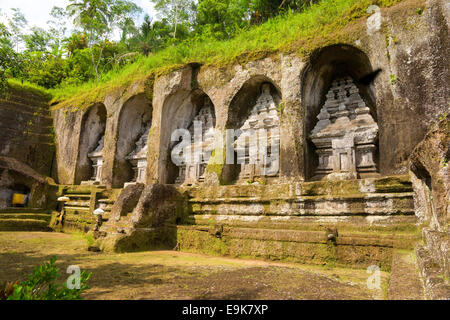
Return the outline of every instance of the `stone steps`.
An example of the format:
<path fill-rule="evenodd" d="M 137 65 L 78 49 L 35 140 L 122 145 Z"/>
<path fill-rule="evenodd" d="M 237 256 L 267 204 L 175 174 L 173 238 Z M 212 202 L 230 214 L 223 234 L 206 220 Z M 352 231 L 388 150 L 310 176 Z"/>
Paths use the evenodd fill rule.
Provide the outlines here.
<path fill-rule="evenodd" d="M 51 218 L 51 214 L 41 209 L 35 208 L 9 208 L 0 210 L 0 231 L 51 231 L 49 225 Z"/>
<path fill-rule="evenodd" d="M 64 209 L 66 210 L 66 214 L 69 210 L 69 212 L 74 211 L 81 211 L 79 212 L 83 211 L 88 212 L 90 211 L 89 207 L 77 206 L 65 206 Z"/>
<path fill-rule="evenodd" d="M 187 194 L 190 213 L 176 226 L 178 247 L 182 251 L 186 251 L 290 261 L 310 264 L 337 264 L 354 267 L 365 268 L 371 265 L 379 265 L 384 271 L 390 271 L 394 249 L 412 250 L 420 237 L 415 212 L 412 186 L 408 175 L 391 177 L 338 181 L 297 182 L 289 184 L 267 185 L 244 185 L 180 188 L 181 193 Z M 327 239 L 327 233 L 337 230 L 338 236 Z"/>
<path fill-rule="evenodd" d="M 282 216 L 370 216 L 375 215 L 379 216 L 394 215 L 414 215 L 413 193 L 402 193 L 400 194 L 390 194 L 341 197 L 327 196 L 329 197 L 313 197 L 278 198 L 271 200 L 264 200 L 256 198 L 239 199 L 235 198 L 221 199 L 189 199 L 194 214 L 247 215 Z"/>
<path fill-rule="evenodd" d="M 364 194 L 332 195 L 304 196 L 297 196 L 291 197 L 287 196 L 283 197 L 278 197 L 267 199 L 261 199 L 261 197 L 242 197 L 214 198 L 190 198 L 188 202 L 192 203 L 261 203 L 270 203 L 276 201 L 287 201 L 291 202 L 304 201 L 317 201 L 340 200 L 351 201 L 364 199 L 379 200 L 401 198 L 410 198 L 415 194 L 412 192 L 402 192 L 400 193 L 384 193 Z"/>
<path fill-rule="evenodd" d="M 354 217 L 342 216 L 338 217 L 334 216 L 292 216 L 280 217 L 276 216 L 222 215 L 190 215 L 186 224 L 203 226 L 220 225 L 226 225 L 232 227 L 257 228 L 270 229 L 299 230 L 311 230 L 316 231 L 323 230 L 324 226 L 335 226 L 340 229 L 355 232 L 363 231 L 364 232 L 379 232 L 391 234 L 402 232 L 411 233 L 409 232 L 417 233 L 419 231 L 416 225 L 417 221 L 416 216 L 352 216 Z"/>
<path fill-rule="evenodd" d="M 0 214 L 0 220 L 9 219 L 28 219 L 41 220 L 49 222 L 51 218 L 51 215 L 43 213 L 40 214 L 36 213 L 2 213 L 4 214 Z"/>
<path fill-rule="evenodd" d="M 70 200 L 64 204 L 65 216 L 64 218 L 65 224 L 71 228 L 80 229 L 86 232 L 92 229 L 96 222 L 96 218 L 93 213 L 95 209 L 100 208 L 104 210 L 103 221 L 108 221 L 110 213 L 114 201 L 109 198 L 109 191 L 106 191 L 104 187 L 94 186 L 80 186 L 63 186 L 60 193 L 61 196 L 68 197 Z"/>
<path fill-rule="evenodd" d="M 379 178 L 362 179 L 356 180 L 330 181 L 298 182 L 270 185 L 236 185 L 201 187 L 185 187 L 180 188 L 182 192 L 187 191 L 192 199 L 228 199 L 237 198 L 242 199 L 259 197 L 264 200 L 292 198 L 299 197 L 316 197 L 320 196 L 325 197 L 331 196 L 336 197 L 346 197 L 370 195 L 383 194 L 412 193 L 413 191 L 409 175 L 401 175 Z"/>

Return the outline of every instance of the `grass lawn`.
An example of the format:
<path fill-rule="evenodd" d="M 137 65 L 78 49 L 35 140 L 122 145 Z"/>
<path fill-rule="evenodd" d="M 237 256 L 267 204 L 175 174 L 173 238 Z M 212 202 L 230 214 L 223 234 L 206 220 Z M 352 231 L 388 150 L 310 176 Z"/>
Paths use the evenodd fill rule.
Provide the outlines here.
<path fill-rule="evenodd" d="M 26 232 L 0 232 L 0 282 L 22 280 L 38 265 L 49 260 L 52 255 L 58 255 L 57 265 L 60 269 L 62 280 L 70 276 L 64 272 L 69 265 L 78 265 L 81 269 L 93 272 L 89 283 L 91 287 L 84 295 L 84 299 L 383 299 L 384 293 L 380 290 L 369 290 L 366 285 L 368 275 L 365 270 L 338 268 L 329 269 L 322 267 L 251 260 L 233 259 L 170 251 L 143 252 L 120 254 L 87 252 L 87 240 L 83 235 L 77 234 Z M 382 288 L 386 286 L 389 274 L 382 272 Z"/>

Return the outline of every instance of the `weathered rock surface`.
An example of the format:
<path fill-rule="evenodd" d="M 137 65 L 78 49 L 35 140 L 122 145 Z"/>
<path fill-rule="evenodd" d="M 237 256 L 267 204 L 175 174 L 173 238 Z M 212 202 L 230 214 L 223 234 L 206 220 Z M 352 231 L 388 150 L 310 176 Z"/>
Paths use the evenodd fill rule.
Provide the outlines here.
<path fill-rule="evenodd" d="M 20 91 L 11 87 L 5 99 L 0 99 L 0 155 L 14 158 L 26 164 L 42 175 L 51 176 L 55 150 L 53 132 L 52 119 L 49 112 L 48 98 L 43 96 L 32 93 L 25 90 Z"/>
<path fill-rule="evenodd" d="M 448 280 L 450 273 L 450 234 L 449 225 L 450 203 L 450 166 L 448 162 L 450 155 L 450 114 L 444 113 L 438 122 L 434 124 L 424 139 L 415 149 L 410 158 L 410 166 L 415 192 L 415 200 L 416 214 L 425 227 L 422 232 L 424 244 L 419 246 L 416 250 L 427 297 L 433 299 L 450 299 L 450 284 Z"/>
<path fill-rule="evenodd" d="M 117 200 L 115 202 L 112 208 L 110 217 L 111 221 L 119 221 L 121 217 L 130 214 L 134 210 L 145 187 L 145 185 L 140 183 L 135 184 L 127 186 L 121 193 Z"/>
<path fill-rule="evenodd" d="M 131 188 L 131 186 L 125 189 L 119 199 L 127 200 L 129 204 L 136 202 L 137 197 L 139 194 L 139 199 L 132 212 L 126 216 L 117 216 L 118 212 L 113 209 L 115 219 L 110 219 L 101 230 L 106 233 L 106 237 L 99 239 L 100 246 L 103 250 L 120 252 L 125 251 L 147 250 L 158 248 L 173 249 L 176 244 L 176 232 L 175 223 L 183 219 L 185 210 L 187 210 L 187 205 L 182 197 L 175 187 L 168 185 L 153 184 L 149 185 L 144 188 L 138 185 Z"/>

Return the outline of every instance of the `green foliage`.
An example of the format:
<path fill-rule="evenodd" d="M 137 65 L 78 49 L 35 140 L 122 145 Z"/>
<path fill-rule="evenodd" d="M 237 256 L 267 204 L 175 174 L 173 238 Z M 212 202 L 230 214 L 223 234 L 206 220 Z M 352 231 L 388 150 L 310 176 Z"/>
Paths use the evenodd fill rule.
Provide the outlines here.
<path fill-rule="evenodd" d="M 39 86 L 37 84 L 26 81 L 22 81 L 15 79 L 8 79 L 7 81 L 7 85 L 8 87 L 18 91 L 25 92 L 29 92 L 33 94 L 38 95 L 44 98 L 45 99 L 49 100 L 53 97 L 51 95 L 46 89 Z"/>
<path fill-rule="evenodd" d="M 45 30 L 41 28 L 35 27 L 34 26 L 31 30 L 31 34 L 23 36 L 25 42 L 26 48 L 27 51 L 34 52 L 45 52 L 49 49 L 50 45 L 51 36 L 50 33 Z"/>
<path fill-rule="evenodd" d="M 54 265 L 57 257 L 53 256 L 48 263 L 34 268 L 33 272 L 29 275 L 28 280 L 22 282 L 14 286 L 14 291 L 8 298 L 8 300 L 81 300 L 81 293 L 87 289 L 90 289 L 87 283 L 92 273 L 81 272 L 80 277 L 80 285 L 79 289 L 69 289 L 65 284 L 61 285 L 54 283 L 60 275 L 58 268 Z"/>
<path fill-rule="evenodd" d="M 264 22 L 276 16 L 281 13 L 285 12 L 294 11 L 298 11 L 303 10 L 317 1 L 309 0 L 254 0 L 249 2 L 249 7 L 251 14 L 251 24 L 259 24 Z"/>
<path fill-rule="evenodd" d="M 195 26 L 197 33 L 203 37 L 218 39 L 225 39 L 230 38 L 240 30 L 249 25 L 247 14 L 249 8 L 247 0 L 201 0 L 198 5 L 196 19 L 196 26 Z"/>
<path fill-rule="evenodd" d="M 397 82 L 397 78 L 396 78 L 395 74 L 390 74 L 390 80 L 392 85 L 393 85 Z"/>
<path fill-rule="evenodd" d="M 103 99 L 107 91 L 115 87 L 125 87 L 137 80 L 145 80 L 192 62 L 222 66 L 238 61 L 242 63 L 280 52 L 294 52 L 303 57 L 319 46 L 340 42 L 352 36 L 337 34 L 350 21 L 369 15 L 366 11 L 369 5 L 389 6 L 401 0 L 223 0 L 150 0 L 156 4 L 160 20 L 154 21 L 147 15 L 140 26 L 135 25 L 134 15 L 140 10 L 133 2 L 124 0 L 70 0 L 70 5 L 65 9 L 53 7 L 50 33 L 35 28 L 30 35 L 24 36 L 20 32 L 24 21 L 17 14 L 14 32 L 0 25 L 0 91 L 7 78 L 15 78 L 30 81 L 51 90 L 55 101 L 62 102 L 59 107 L 67 106 L 82 107 Z M 63 21 L 72 18 L 79 29 L 64 39 L 59 29 L 65 30 Z M 20 54 L 13 49 L 18 34 L 28 49 Z M 113 29 L 121 30 L 121 39 L 117 42 L 108 41 Z"/>
<path fill-rule="evenodd" d="M 40 51 L 29 53 L 29 57 L 27 60 L 28 80 L 39 85 L 43 87 L 48 88 L 54 87 L 58 85 L 68 76 L 69 72 L 69 68 L 68 61 L 62 58 L 57 56 L 45 57 Z"/>
<path fill-rule="evenodd" d="M 195 2 L 192 0 L 151 0 L 155 5 L 155 9 L 158 10 L 159 16 L 164 23 L 164 24 L 169 26 L 171 31 L 171 38 L 177 39 L 184 38 L 188 32 L 187 28 L 191 24 L 191 20 L 193 16 L 196 9 L 195 6 Z"/>
<path fill-rule="evenodd" d="M 125 27 L 129 27 L 130 23 L 130 18 L 137 13 L 143 10 L 132 2 L 127 0 L 69 0 L 70 2 L 67 8 L 67 16 L 74 18 L 74 25 L 83 29 L 84 34 L 87 36 L 87 42 L 91 56 L 92 68 L 95 72 L 97 83 L 101 73 L 101 65 L 103 58 L 103 50 L 108 38 L 110 37 L 115 27 L 121 26 L 123 31 Z"/>
<path fill-rule="evenodd" d="M 176 45 L 166 47 L 147 57 L 137 57 L 134 63 L 127 65 L 120 69 L 114 69 L 102 76 L 99 83 L 90 82 L 84 83 L 77 87 L 62 87 L 51 90 L 55 101 L 64 101 L 58 107 L 70 105 L 82 107 L 101 100 L 107 91 L 115 87 L 124 87 L 137 80 L 142 80 L 152 76 L 160 74 L 192 62 L 197 62 L 207 65 L 213 64 L 217 66 L 221 66 L 238 61 L 247 61 L 278 52 L 296 52 L 300 55 L 306 55 L 321 45 L 333 43 L 343 39 L 335 39 L 336 32 L 340 30 L 351 21 L 368 15 L 366 10 L 374 2 L 371 0 L 323 0 L 313 5 L 300 13 L 289 11 L 282 15 L 277 16 L 258 26 L 240 30 L 234 37 L 227 40 L 217 40 L 206 35 L 193 37 L 180 42 Z M 388 1 L 375 1 L 378 6 L 391 5 L 402 0 L 390 0 Z"/>
<path fill-rule="evenodd" d="M 11 44 L 8 38 L 10 34 L 5 25 L 0 22 L 0 98 L 5 93 L 7 86 L 7 80 L 5 72 L 9 65 L 10 57 L 9 57 L 12 52 Z"/>

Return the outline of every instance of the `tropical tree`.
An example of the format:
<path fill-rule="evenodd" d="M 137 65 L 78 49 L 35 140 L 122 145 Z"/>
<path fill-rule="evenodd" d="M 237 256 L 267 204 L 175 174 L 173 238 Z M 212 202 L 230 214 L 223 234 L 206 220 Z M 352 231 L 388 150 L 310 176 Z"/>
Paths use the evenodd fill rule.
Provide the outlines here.
<path fill-rule="evenodd" d="M 132 2 L 128 0 L 69 0 L 70 2 L 66 9 L 68 16 L 74 18 L 74 25 L 82 29 L 87 38 L 88 46 L 90 50 L 92 66 L 98 83 L 100 74 L 99 67 L 103 57 L 103 52 L 105 41 L 110 38 L 114 30 L 122 24 L 126 19 L 139 13 L 142 9 Z M 97 49 L 96 44 L 100 45 L 99 51 Z"/>
<path fill-rule="evenodd" d="M 52 36 L 50 45 L 53 54 L 59 57 L 62 55 L 63 45 L 65 37 L 66 39 L 67 27 L 66 22 L 67 20 L 66 13 L 63 8 L 54 6 L 51 11 L 49 15 L 53 18 L 47 22 L 49 34 L 53 35 Z"/>
<path fill-rule="evenodd" d="M 172 29 L 172 36 L 175 40 L 179 36 L 180 32 L 180 26 L 190 26 L 195 18 L 194 12 L 196 11 L 196 4 L 195 0 L 150 0 L 155 4 L 155 8 L 159 14 L 159 18 L 163 21 L 168 22 Z"/>
<path fill-rule="evenodd" d="M 236 31 L 248 25 L 249 17 L 249 10 L 250 0 L 200 0 L 197 8 L 196 23 L 195 28 L 197 32 L 207 36 L 211 36 L 217 39 L 231 38 L 236 32 Z"/>
<path fill-rule="evenodd" d="M 23 39 L 23 30 L 26 26 L 28 22 L 27 21 L 24 15 L 20 10 L 19 8 L 11 8 L 12 12 L 13 12 L 12 16 L 8 20 L 9 24 L 9 28 L 13 45 L 16 49 L 16 52 L 20 51 L 19 50 L 19 45 Z"/>
<path fill-rule="evenodd" d="M 31 33 L 23 36 L 23 39 L 25 43 L 26 50 L 28 51 L 32 51 L 47 52 L 47 51 L 50 47 L 52 36 L 50 33 L 43 29 L 38 27 L 35 27 L 31 28 Z"/>

